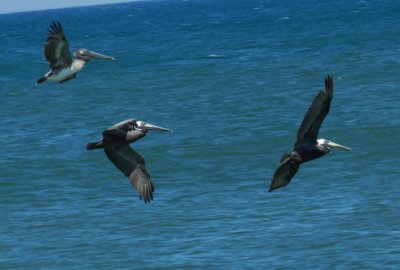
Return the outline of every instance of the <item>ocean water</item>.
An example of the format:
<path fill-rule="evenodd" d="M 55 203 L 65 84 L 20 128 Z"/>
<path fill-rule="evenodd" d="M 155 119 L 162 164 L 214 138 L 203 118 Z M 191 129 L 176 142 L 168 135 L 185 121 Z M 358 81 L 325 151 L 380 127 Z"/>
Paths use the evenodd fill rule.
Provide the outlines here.
<path fill-rule="evenodd" d="M 0 15 L 0 150 L 0 269 L 400 269 L 400 185 L 399 181 L 400 85 L 400 1 L 344 1 L 190 0 L 186 1 L 164 0 Z M 271 193 L 266 192 L 282 153 L 291 151 L 298 128 L 309 105 L 324 83 L 324 77 L 329 74 L 334 77 L 335 93 L 330 112 L 320 129 L 320 136 L 352 147 L 352 152 L 333 151 L 327 156 L 303 165 L 290 184 Z M 86 143 L 100 138 L 102 130 L 130 117 L 173 129 L 173 133 L 150 133 L 132 146 L 145 157 L 155 185 L 154 201 L 147 205 L 140 201 L 124 175 L 109 162 L 102 151 L 85 151 Z M 84 48 L 114 56 L 115 62 L 93 61 L 72 80 L 64 84 L 46 83 L 36 86 L 35 81 L 49 69 L 42 53 L 47 28 L 52 20 L 61 20 L 72 50 Z"/>

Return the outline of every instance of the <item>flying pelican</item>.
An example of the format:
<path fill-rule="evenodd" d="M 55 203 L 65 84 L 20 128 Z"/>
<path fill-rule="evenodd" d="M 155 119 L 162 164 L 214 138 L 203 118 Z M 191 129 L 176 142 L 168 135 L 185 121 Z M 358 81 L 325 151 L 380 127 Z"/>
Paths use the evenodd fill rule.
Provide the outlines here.
<path fill-rule="evenodd" d="M 128 145 L 138 140 L 145 136 L 148 130 L 165 131 L 171 132 L 172 130 L 150 124 L 134 119 L 130 119 L 121 122 L 103 131 L 103 139 L 96 142 L 91 142 L 87 144 L 87 150 L 98 149 L 103 148 L 106 155 L 112 163 L 128 177 L 133 187 L 135 188 L 139 195 L 140 199 L 143 199 L 145 203 L 149 203 L 153 198 L 154 186 L 148 171 L 147 170 L 145 164 L 145 159 Z"/>
<path fill-rule="evenodd" d="M 297 133 L 297 139 L 295 143 L 293 152 L 289 154 L 285 154 L 281 157 L 280 164 L 273 177 L 269 190 L 269 192 L 289 184 L 292 178 L 298 171 L 300 164 L 321 157 L 330 152 L 331 148 L 336 148 L 342 150 L 351 151 L 351 148 L 341 145 L 325 139 L 317 139 L 318 134 L 321 124 L 328 113 L 333 95 L 334 84 L 331 76 L 327 76 L 325 79 L 325 92 L 320 91 L 309 108 Z"/>
<path fill-rule="evenodd" d="M 62 83 L 67 81 L 76 77 L 76 73 L 80 71 L 84 66 L 85 64 L 89 62 L 91 58 L 95 58 L 114 61 L 113 57 L 108 56 L 93 52 L 86 49 L 80 49 L 74 53 L 75 59 L 72 59 L 69 49 L 68 41 L 65 35 L 60 22 L 57 21 L 57 23 L 53 21 L 48 32 L 44 52 L 45 57 L 49 63 L 50 71 L 45 74 L 44 76 L 37 80 L 37 84 L 41 83 L 47 80 Z"/>

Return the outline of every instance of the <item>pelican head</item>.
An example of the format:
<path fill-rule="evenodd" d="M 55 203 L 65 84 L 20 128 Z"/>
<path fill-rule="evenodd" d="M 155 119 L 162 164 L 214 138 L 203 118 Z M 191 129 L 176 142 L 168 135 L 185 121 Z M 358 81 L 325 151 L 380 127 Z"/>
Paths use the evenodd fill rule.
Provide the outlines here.
<path fill-rule="evenodd" d="M 162 131 L 173 132 L 171 131 L 173 130 L 169 129 L 154 125 L 141 121 L 137 120 L 133 120 L 133 127 L 138 130 L 148 131 L 149 130 Z"/>
<path fill-rule="evenodd" d="M 324 148 L 326 152 L 330 152 L 331 149 L 334 148 L 341 150 L 350 151 L 352 151 L 352 149 L 343 145 L 338 144 L 334 142 L 324 139 L 318 139 L 317 141 L 317 145 L 322 147 Z"/>
<path fill-rule="evenodd" d="M 74 53 L 74 54 L 76 58 L 84 60 L 85 62 L 89 62 L 91 58 L 95 58 L 100 59 L 112 61 L 114 60 L 114 57 L 112 57 L 94 52 L 86 49 L 79 49 L 79 50 Z"/>

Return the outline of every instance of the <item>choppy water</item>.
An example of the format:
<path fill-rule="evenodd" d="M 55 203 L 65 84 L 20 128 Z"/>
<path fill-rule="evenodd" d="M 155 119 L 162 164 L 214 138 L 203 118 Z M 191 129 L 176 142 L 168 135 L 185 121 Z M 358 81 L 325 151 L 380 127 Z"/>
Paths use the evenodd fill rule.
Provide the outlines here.
<path fill-rule="evenodd" d="M 254 1 L 205 0 L 201 1 L 156 1 L 0 15 L 0 142 L 0 268 L 7 269 L 296 269 L 398 269 L 400 262 L 399 112 L 400 44 L 400 3 L 393 1 Z M 330 155 L 304 165 L 288 187 L 269 193 L 267 188 L 282 153 L 290 151 L 303 116 L 327 74 L 334 75 L 335 95 L 330 112 L 321 129 L 320 136 L 353 147 L 353 153 L 333 151 Z M 154 202 L 148 205 L 139 200 L 125 177 L 109 162 L 101 151 L 86 152 L 85 143 L 100 138 L 102 130 L 122 120 L 133 117 L 173 129 L 173 134 L 153 133 L 135 144 L 135 148 L 144 155 L 156 187 Z M 62 22 L 72 50 L 83 47 L 114 56 L 115 62 L 92 61 L 75 79 L 64 84 L 46 83 L 36 87 L 33 82 L 48 70 L 42 51 L 46 30 L 53 19 Z"/>

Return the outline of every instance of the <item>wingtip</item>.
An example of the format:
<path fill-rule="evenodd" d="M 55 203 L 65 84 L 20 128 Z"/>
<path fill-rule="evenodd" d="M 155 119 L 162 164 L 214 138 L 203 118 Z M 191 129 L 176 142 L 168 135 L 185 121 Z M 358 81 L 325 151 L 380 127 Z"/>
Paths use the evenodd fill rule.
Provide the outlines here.
<path fill-rule="evenodd" d="M 270 186 L 268 190 L 268 192 L 271 192 L 277 189 L 283 188 L 284 187 L 288 185 L 290 181 L 290 179 L 288 182 L 286 178 L 284 181 L 286 182 L 282 182 L 283 180 L 283 179 L 279 179 L 273 178 L 275 179 L 272 179 Z"/>
<path fill-rule="evenodd" d="M 325 79 L 327 81 L 333 81 L 333 77 L 329 74 L 328 74 Z"/>
<path fill-rule="evenodd" d="M 327 77 L 325 79 L 325 89 L 326 93 L 327 93 L 331 96 L 333 95 L 333 91 L 334 85 L 333 79 L 331 75 L 327 75 Z"/>
<path fill-rule="evenodd" d="M 333 82 L 333 80 L 332 76 L 328 74 L 325 78 L 325 83 L 329 83 Z"/>
<path fill-rule="evenodd" d="M 276 187 L 274 187 L 271 183 L 271 185 L 268 190 L 268 192 L 272 192 L 274 190 L 278 188 Z"/>
<path fill-rule="evenodd" d="M 61 24 L 59 20 L 58 19 L 57 24 L 59 28 L 60 32 L 63 32 L 63 29 Z"/>
<path fill-rule="evenodd" d="M 63 33 L 63 29 L 59 20 L 55 21 L 52 21 L 50 25 L 50 29 L 48 29 L 48 35 L 54 35 L 58 33 Z"/>
<path fill-rule="evenodd" d="M 154 187 L 152 187 L 152 192 L 146 196 L 144 198 L 143 196 L 139 196 L 139 199 L 144 201 L 145 204 L 150 204 L 151 202 L 152 200 L 153 202 L 153 193 L 152 193 L 153 191 L 154 193 Z"/>
<path fill-rule="evenodd" d="M 145 204 L 150 204 L 153 199 L 152 196 L 151 197 L 146 199 L 146 198 L 139 197 L 141 198 L 140 199 L 144 201 Z"/>

